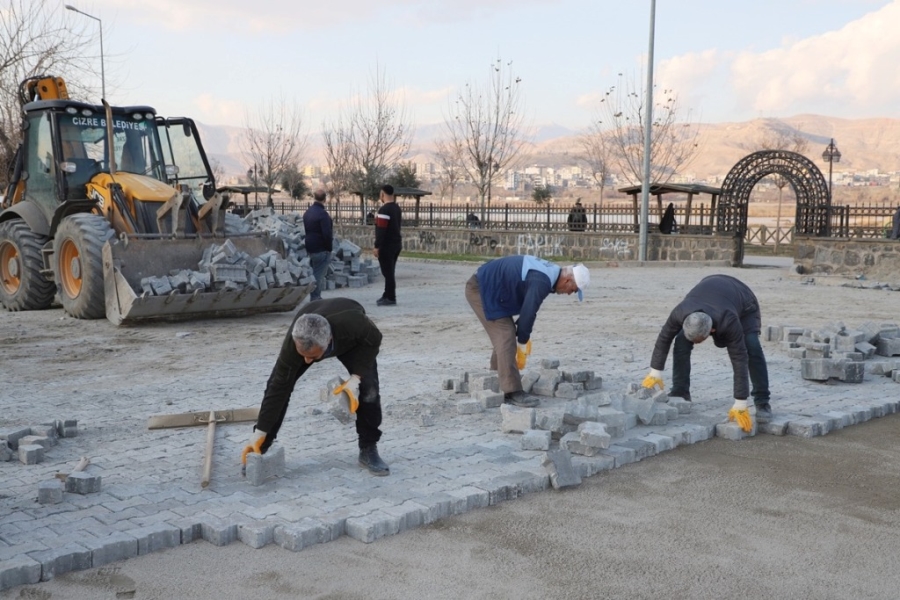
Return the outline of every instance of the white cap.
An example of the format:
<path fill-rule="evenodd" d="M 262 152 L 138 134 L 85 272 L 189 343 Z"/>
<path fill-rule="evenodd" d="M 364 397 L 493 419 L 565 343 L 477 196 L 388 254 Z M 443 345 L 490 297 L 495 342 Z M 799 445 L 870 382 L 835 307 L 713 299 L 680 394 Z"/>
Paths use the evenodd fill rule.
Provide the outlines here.
<path fill-rule="evenodd" d="M 590 272 L 584 265 L 579 263 L 573 266 L 573 274 L 576 285 L 578 289 L 577 293 L 579 301 L 583 301 L 583 292 L 590 284 Z"/>

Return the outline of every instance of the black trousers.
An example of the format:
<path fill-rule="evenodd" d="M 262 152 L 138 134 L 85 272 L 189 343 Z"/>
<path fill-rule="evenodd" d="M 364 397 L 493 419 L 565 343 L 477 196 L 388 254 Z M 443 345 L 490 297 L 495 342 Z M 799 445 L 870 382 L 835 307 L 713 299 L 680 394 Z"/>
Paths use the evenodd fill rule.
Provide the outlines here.
<path fill-rule="evenodd" d="M 382 411 L 380 403 L 380 393 L 377 363 L 375 361 L 370 371 L 361 376 L 359 391 L 359 404 L 356 415 L 356 428 L 360 448 L 374 444 L 380 440 L 381 434 L 380 426 L 382 421 Z"/>
<path fill-rule="evenodd" d="M 389 300 L 396 301 L 396 283 L 395 276 L 396 264 L 402 248 L 400 246 L 392 247 L 385 247 L 379 248 L 379 253 L 378 260 L 381 272 L 385 280 L 384 292 L 382 297 Z"/>

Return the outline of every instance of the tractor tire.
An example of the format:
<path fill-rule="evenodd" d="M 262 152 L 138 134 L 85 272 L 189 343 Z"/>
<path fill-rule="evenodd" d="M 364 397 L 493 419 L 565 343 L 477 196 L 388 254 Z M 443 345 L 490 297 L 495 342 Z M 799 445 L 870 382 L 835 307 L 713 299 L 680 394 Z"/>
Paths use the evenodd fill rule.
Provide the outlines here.
<path fill-rule="evenodd" d="M 49 241 L 47 237 L 34 233 L 24 221 L 17 218 L 0 223 L 0 303 L 9 311 L 43 310 L 51 306 L 56 289 L 53 282 L 46 279 L 40 272 L 43 268 L 42 247 Z"/>
<path fill-rule="evenodd" d="M 84 319 L 96 319 L 105 317 L 105 296 L 102 260 L 102 247 L 115 233 L 104 217 L 88 213 L 73 214 L 63 219 L 54 238 L 54 271 L 59 293 L 60 301 L 66 313 L 75 318 Z"/>
<path fill-rule="evenodd" d="M 225 237 L 229 237 L 237 235 L 250 233 L 251 229 L 249 224 L 241 217 L 232 213 L 225 213 L 223 229 Z"/>

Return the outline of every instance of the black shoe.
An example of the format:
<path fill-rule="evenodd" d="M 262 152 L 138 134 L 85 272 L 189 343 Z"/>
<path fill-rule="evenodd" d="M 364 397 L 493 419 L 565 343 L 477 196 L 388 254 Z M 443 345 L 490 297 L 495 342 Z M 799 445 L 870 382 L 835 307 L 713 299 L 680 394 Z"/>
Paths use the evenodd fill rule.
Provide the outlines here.
<path fill-rule="evenodd" d="M 518 392 L 504 393 L 504 402 L 510 404 L 520 407 L 531 408 L 538 406 L 540 402 L 538 398 L 527 394 L 523 391 L 516 391 Z"/>
<path fill-rule="evenodd" d="M 392 300 L 385 298 L 382 297 L 377 300 L 376 303 L 379 306 L 392 306 L 397 305 L 396 300 Z"/>
<path fill-rule="evenodd" d="M 770 405 L 767 403 L 764 404 L 756 405 L 756 419 L 757 423 L 765 424 L 771 422 L 773 416 Z"/>
<path fill-rule="evenodd" d="M 680 398 L 689 402 L 691 402 L 691 396 L 689 392 L 682 392 L 684 393 L 679 392 L 671 391 L 668 393 L 668 397 L 673 397 Z"/>
<path fill-rule="evenodd" d="M 378 476 L 386 476 L 390 474 L 389 467 L 379 456 L 376 444 L 371 445 L 360 448 L 359 458 L 358 462 L 361 467 L 368 469 L 371 474 Z"/>

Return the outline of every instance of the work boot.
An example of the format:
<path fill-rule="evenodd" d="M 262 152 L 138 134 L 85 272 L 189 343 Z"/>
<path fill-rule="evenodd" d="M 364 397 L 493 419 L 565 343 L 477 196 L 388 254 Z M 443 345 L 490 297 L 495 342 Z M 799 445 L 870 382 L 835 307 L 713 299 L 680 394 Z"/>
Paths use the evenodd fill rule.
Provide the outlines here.
<path fill-rule="evenodd" d="M 540 402 L 538 398 L 527 394 L 522 390 L 504 394 L 504 402 L 520 407 L 531 408 L 538 406 Z"/>
<path fill-rule="evenodd" d="M 378 476 L 386 476 L 390 474 L 389 467 L 381 458 L 378 453 L 376 444 L 371 445 L 360 448 L 359 458 L 358 462 L 361 467 L 368 469 L 371 474 Z"/>
<path fill-rule="evenodd" d="M 756 404 L 756 419 L 757 423 L 763 424 L 768 423 L 771 421 L 773 415 L 769 403 L 763 404 Z"/>
<path fill-rule="evenodd" d="M 393 300 L 382 297 L 375 302 L 379 306 L 393 306 L 397 304 L 396 300 Z"/>
<path fill-rule="evenodd" d="M 689 402 L 691 402 L 691 396 L 689 392 L 677 392 L 673 390 L 666 395 L 669 397 L 673 397 L 680 398 Z"/>

